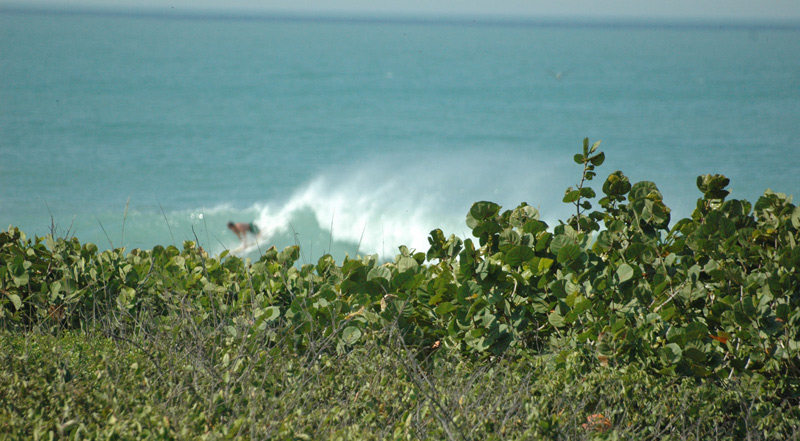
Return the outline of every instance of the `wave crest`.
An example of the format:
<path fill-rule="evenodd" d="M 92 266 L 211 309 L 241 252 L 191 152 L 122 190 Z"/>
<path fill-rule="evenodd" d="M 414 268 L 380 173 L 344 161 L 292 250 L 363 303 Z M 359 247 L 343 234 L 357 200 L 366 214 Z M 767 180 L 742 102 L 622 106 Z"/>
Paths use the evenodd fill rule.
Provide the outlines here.
<path fill-rule="evenodd" d="M 341 169 L 319 176 L 297 191 L 283 203 L 270 203 L 261 207 L 255 222 L 267 242 L 279 244 L 285 242 L 298 244 L 309 254 L 377 254 L 383 258 L 393 257 L 401 244 L 422 252 L 428 249 L 427 236 L 432 229 L 439 228 L 446 233 L 468 238 L 470 231 L 463 222 L 472 202 L 484 199 L 498 202 L 510 208 L 523 201 L 526 193 L 530 197 L 534 188 L 541 188 L 552 180 L 553 166 L 547 169 L 523 162 L 503 163 L 500 155 L 493 155 L 484 151 L 454 159 L 440 155 L 427 155 L 429 161 L 413 162 L 402 155 L 391 155 L 365 163 L 357 169 Z"/>

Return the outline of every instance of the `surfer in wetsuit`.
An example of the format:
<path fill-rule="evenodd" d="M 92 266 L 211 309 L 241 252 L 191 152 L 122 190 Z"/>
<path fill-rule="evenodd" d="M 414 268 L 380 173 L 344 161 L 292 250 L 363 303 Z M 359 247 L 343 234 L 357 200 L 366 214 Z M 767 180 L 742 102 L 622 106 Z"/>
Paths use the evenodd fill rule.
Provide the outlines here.
<path fill-rule="evenodd" d="M 247 223 L 244 222 L 236 223 L 229 221 L 227 226 L 242 242 L 242 247 L 245 248 L 247 247 L 247 239 L 248 233 L 252 234 L 258 241 L 259 235 L 259 229 L 253 222 Z"/>

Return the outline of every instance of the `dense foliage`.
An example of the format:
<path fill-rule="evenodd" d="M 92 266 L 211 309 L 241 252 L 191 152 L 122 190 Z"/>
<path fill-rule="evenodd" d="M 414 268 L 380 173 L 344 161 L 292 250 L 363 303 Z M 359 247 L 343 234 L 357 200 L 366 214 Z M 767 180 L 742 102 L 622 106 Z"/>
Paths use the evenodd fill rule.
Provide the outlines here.
<path fill-rule="evenodd" d="M 192 348 L 209 354 L 202 370 L 216 369 L 226 381 L 280 355 L 301 360 L 343 357 L 368 347 L 403 349 L 414 354 L 412 361 L 434 369 L 435 361 L 459 354 L 464 363 L 552 355 L 552 368 L 577 375 L 596 375 L 596 370 L 632 369 L 649 379 L 736 381 L 749 377 L 776 407 L 798 402 L 800 370 L 800 209 L 785 195 L 768 191 L 755 203 L 727 198 L 728 179 L 720 175 L 698 176 L 697 185 L 702 194 L 691 217 L 674 222 L 654 182 L 631 183 L 621 171 L 612 172 L 602 184 L 602 199 L 589 185 L 606 156 L 586 140 L 574 159 L 583 169 L 579 185 L 566 190 L 563 201 L 575 206 L 575 215 L 553 227 L 540 220 L 538 210 L 524 203 L 509 211 L 487 201 L 474 203 L 465 219 L 474 237 L 462 239 L 435 229 L 430 233 L 427 253 L 402 247 L 393 262 L 381 263 L 376 256 L 345 258 L 340 266 L 327 254 L 315 264 L 299 264 L 300 248 L 268 249 L 255 263 L 222 253 L 219 257 L 210 256 L 194 242 L 148 250 L 99 250 L 94 244 L 82 244 L 75 238 L 28 238 L 14 226 L 0 234 L 0 319 L 6 338 L 42 330 L 75 330 L 141 349 L 156 368 L 165 361 L 143 348 L 158 336 L 168 332 L 177 341 L 205 341 Z M 459 437 L 451 417 L 439 425 L 448 438 Z"/>
<path fill-rule="evenodd" d="M 165 330 L 148 334 L 141 349 L 124 341 L 73 331 L 57 335 L 0 335 L 0 439 L 122 439 L 279 439 L 283 440 L 558 439 L 706 440 L 711 439 L 791 439 L 800 435 L 798 406 L 776 399 L 763 382 L 746 377 L 723 382 L 698 381 L 687 377 L 668 377 L 647 372 L 634 364 L 582 372 L 578 365 L 559 366 L 552 356 L 472 362 L 454 351 L 441 351 L 421 364 L 414 361 L 414 350 L 406 350 L 399 341 L 380 343 L 374 339 L 365 341 L 343 355 L 323 352 L 311 358 L 285 348 L 267 353 L 244 341 L 228 342 L 229 332 L 223 328 L 193 327 L 189 316 L 174 317 L 171 326 L 194 329 L 190 342 Z"/>

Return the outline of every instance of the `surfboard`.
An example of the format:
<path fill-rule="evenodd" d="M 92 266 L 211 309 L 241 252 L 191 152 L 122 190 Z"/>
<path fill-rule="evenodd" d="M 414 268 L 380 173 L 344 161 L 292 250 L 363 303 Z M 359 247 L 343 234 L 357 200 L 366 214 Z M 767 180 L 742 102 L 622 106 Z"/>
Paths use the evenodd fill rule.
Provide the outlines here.
<path fill-rule="evenodd" d="M 231 254 L 239 256 L 245 255 L 257 250 L 261 249 L 262 252 L 269 248 L 259 235 L 253 240 L 248 242 L 247 246 L 242 245 L 230 251 L 230 255 Z"/>

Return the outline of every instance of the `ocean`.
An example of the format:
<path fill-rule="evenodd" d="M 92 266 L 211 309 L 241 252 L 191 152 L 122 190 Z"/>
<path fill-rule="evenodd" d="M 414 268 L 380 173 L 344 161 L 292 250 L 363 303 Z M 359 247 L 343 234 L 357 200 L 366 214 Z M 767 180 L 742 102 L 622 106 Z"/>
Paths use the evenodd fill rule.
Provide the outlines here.
<path fill-rule="evenodd" d="M 600 141 L 607 158 L 592 184 L 599 194 L 606 175 L 620 169 L 634 181 L 655 181 L 675 219 L 689 215 L 700 195 L 694 183 L 699 174 L 718 173 L 731 177 L 732 198 L 754 201 L 767 189 L 800 196 L 800 27 L 757 24 L 645 23 L 388 19 L 104 13 L 0 9 L 0 226 L 17 225 L 32 238 L 53 232 L 105 247 L 148 248 L 196 240 L 211 254 L 240 246 L 226 222 L 253 222 L 261 229 L 263 244 L 248 253 L 254 258 L 268 246 L 301 245 L 301 262 L 313 263 L 326 252 L 336 257 L 375 254 L 390 260 L 400 245 L 426 252 L 428 232 L 436 228 L 463 238 L 471 236 L 464 219 L 473 201 L 491 200 L 511 209 L 523 201 L 538 208 L 551 227 L 572 214 L 571 206 L 560 202 L 566 188 L 580 181 L 581 168 L 571 161 L 585 137 Z"/>

